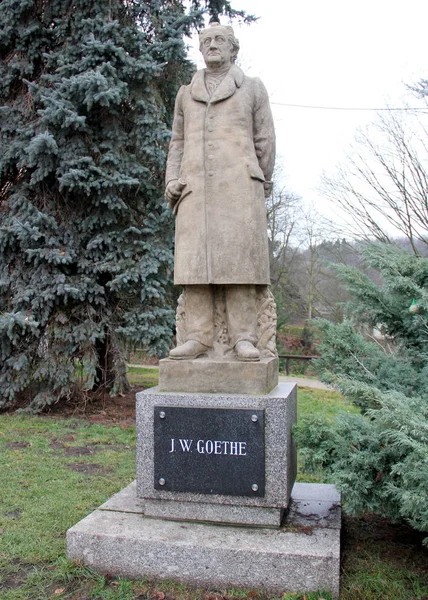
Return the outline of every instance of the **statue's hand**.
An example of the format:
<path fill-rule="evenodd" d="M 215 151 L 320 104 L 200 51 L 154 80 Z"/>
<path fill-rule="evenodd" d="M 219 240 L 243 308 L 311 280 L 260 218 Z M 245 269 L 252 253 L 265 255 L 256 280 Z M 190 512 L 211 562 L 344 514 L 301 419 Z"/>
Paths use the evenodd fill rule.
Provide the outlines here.
<path fill-rule="evenodd" d="M 273 183 L 272 181 L 265 181 L 263 185 L 264 185 L 264 192 L 265 198 L 269 197 L 272 191 Z"/>
<path fill-rule="evenodd" d="M 165 192 L 165 197 L 171 207 L 177 202 L 181 194 L 185 184 L 182 180 L 179 179 L 175 180 L 171 180 L 167 185 Z"/>

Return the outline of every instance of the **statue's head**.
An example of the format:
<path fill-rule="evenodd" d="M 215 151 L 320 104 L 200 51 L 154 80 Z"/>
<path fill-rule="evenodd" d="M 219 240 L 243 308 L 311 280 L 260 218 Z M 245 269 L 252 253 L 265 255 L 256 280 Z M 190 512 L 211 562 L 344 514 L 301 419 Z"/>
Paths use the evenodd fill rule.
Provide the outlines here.
<path fill-rule="evenodd" d="M 235 36 L 232 26 L 224 26 L 217 22 L 213 22 L 199 34 L 199 48 L 203 56 L 207 66 L 217 67 L 226 64 L 231 64 L 235 62 L 239 51 L 239 42 Z"/>

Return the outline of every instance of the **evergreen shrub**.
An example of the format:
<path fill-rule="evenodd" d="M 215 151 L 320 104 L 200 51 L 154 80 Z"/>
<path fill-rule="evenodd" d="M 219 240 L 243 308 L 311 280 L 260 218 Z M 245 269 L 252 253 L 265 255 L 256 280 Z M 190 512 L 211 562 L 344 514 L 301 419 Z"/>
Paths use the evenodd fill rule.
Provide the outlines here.
<path fill-rule="evenodd" d="M 346 507 L 351 513 L 373 512 L 394 520 L 403 519 L 422 532 L 428 532 L 428 391 L 427 387 L 428 299 L 428 259 L 414 255 L 390 245 L 368 245 L 365 249 L 365 258 L 370 266 L 379 270 L 383 283 L 379 286 L 355 269 L 341 267 L 338 271 L 352 293 L 353 299 L 347 310 L 354 318 L 337 325 L 322 320 L 316 322 L 323 335 L 317 367 L 322 379 L 333 385 L 362 410 L 362 415 L 342 414 L 332 423 L 313 417 L 305 419 L 296 434 L 306 469 L 324 468 L 343 493 Z M 386 338 L 381 341 L 375 340 L 372 335 L 364 336 L 359 332 L 363 324 L 367 333 L 375 327 L 380 328 Z"/>

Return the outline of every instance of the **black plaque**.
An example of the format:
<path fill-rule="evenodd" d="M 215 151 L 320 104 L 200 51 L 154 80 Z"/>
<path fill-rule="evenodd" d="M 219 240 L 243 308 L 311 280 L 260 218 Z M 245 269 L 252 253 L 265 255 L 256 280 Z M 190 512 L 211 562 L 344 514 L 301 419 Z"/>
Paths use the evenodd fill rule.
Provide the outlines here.
<path fill-rule="evenodd" d="M 154 486 L 157 490 L 238 496 L 263 497 L 265 493 L 264 410 L 195 408 L 163 406 L 154 406 Z"/>

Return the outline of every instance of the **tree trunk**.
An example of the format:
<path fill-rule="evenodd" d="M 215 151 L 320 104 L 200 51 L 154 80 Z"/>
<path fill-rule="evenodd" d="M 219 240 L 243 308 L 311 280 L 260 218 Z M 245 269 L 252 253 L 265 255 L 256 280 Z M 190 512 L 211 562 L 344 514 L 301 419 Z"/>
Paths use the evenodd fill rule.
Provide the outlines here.
<path fill-rule="evenodd" d="M 96 370 L 96 376 L 93 391 L 97 391 L 103 389 L 113 395 L 122 394 L 129 392 L 131 388 L 126 375 L 126 363 L 122 352 L 116 340 L 111 335 L 107 330 L 104 338 L 96 342 L 96 351 L 98 359 Z"/>

